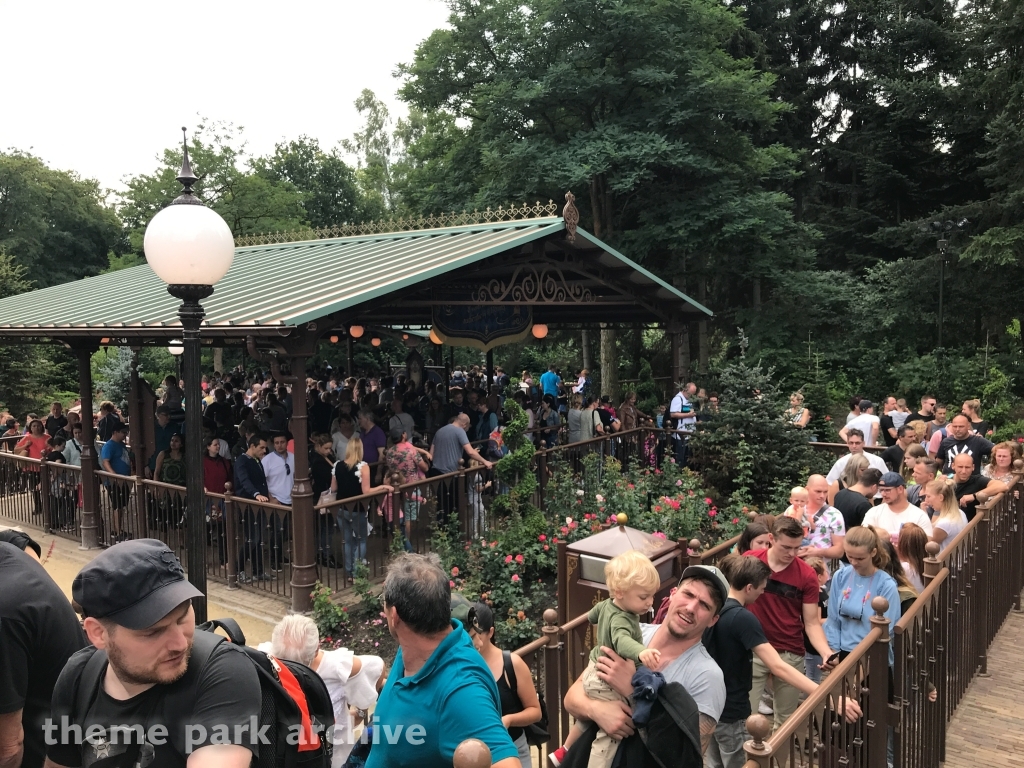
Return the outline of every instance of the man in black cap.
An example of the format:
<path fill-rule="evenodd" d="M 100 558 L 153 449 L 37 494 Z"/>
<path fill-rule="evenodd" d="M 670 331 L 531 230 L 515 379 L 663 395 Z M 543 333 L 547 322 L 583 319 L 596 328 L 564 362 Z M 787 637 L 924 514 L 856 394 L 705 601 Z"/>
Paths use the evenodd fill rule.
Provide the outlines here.
<path fill-rule="evenodd" d="M 44 722 L 50 715 L 50 698 L 59 675 L 68 659 L 87 644 L 77 618 L 66 597 L 38 561 L 17 546 L 0 542 L 0 626 L 0 766 L 20 766 L 24 768 L 41 768 L 45 758 Z M 34 544 L 28 536 L 13 536 L 22 547 Z"/>
<path fill-rule="evenodd" d="M 84 630 L 93 646 L 71 657 L 53 689 L 52 720 L 46 725 L 48 768 L 55 766 L 149 766 L 161 768 L 247 768 L 259 747 L 261 690 L 256 670 L 243 651 L 213 634 L 195 631 L 195 616 L 190 600 L 204 596 L 186 580 L 178 557 L 163 543 L 152 538 L 120 543 L 100 554 L 74 578 L 72 596 L 84 616 Z"/>

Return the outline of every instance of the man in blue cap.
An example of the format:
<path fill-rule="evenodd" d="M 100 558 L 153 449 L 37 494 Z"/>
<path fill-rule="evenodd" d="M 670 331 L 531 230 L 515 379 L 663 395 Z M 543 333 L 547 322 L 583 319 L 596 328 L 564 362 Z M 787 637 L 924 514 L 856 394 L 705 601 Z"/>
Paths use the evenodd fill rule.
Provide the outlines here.
<path fill-rule="evenodd" d="M 51 720 L 46 726 L 47 766 L 151 766 L 186 768 L 247 768 L 259 748 L 261 689 L 255 668 L 241 649 L 208 632 L 197 632 L 191 601 L 204 596 L 186 580 L 179 559 L 162 541 L 145 539 L 120 543 L 100 554 L 73 579 L 72 598 L 84 617 L 83 627 L 93 647 L 78 652 L 66 663 L 53 691 Z"/>

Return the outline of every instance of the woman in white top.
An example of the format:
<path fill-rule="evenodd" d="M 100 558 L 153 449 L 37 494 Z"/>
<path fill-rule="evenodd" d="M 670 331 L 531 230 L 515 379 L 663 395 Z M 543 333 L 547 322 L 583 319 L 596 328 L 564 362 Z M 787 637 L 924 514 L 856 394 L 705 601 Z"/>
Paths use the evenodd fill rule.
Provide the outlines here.
<path fill-rule="evenodd" d="M 965 514 L 960 508 L 956 499 L 954 482 L 942 477 L 927 484 L 924 491 L 926 505 L 936 512 L 932 520 L 933 530 L 931 536 L 933 541 L 939 544 L 941 553 L 958 534 L 967 526 L 968 522 Z"/>
<path fill-rule="evenodd" d="M 798 428 L 802 428 L 806 427 L 811 415 L 810 411 L 803 405 L 804 401 L 804 397 L 802 393 L 798 392 L 793 392 L 789 398 L 790 406 L 786 412 L 787 420 Z"/>

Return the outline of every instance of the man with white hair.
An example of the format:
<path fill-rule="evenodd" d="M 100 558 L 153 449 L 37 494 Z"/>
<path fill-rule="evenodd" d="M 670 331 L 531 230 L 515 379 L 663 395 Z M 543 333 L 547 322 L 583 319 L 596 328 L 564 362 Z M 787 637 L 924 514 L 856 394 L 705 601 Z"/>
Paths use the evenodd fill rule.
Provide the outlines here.
<path fill-rule="evenodd" d="M 349 706 L 365 711 L 376 703 L 378 692 L 384 681 L 384 662 L 380 657 L 371 655 L 357 656 L 347 648 L 325 651 L 320 648 L 319 632 L 315 623 L 311 618 L 296 613 L 283 618 L 274 628 L 271 642 L 260 644 L 259 649 L 270 653 L 277 658 L 301 663 L 316 671 L 324 682 L 331 697 L 335 718 L 335 725 L 332 742 L 334 746 L 331 768 L 340 768 L 346 761 L 353 746 L 353 719 Z"/>

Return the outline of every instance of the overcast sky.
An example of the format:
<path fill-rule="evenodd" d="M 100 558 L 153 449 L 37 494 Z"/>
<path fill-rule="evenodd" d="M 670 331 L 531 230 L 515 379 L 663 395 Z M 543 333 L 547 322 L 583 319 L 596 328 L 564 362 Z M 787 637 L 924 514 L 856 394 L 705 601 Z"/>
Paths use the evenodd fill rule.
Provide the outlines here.
<path fill-rule="evenodd" d="M 398 63 L 411 61 L 416 45 L 444 23 L 449 12 L 441 0 L 293 0 L 273 3 L 262 0 L 213 0 L 171 3 L 153 0 L 101 0 L 91 3 L 63 0 L 0 0 L 0 26 L 4 31 L 4 79 L 0 100 L 0 148 L 30 151 L 53 167 L 76 171 L 112 189 L 122 189 L 124 177 L 154 171 L 160 151 L 180 140 L 180 126 L 195 127 L 198 115 L 243 126 L 251 154 L 267 154 L 277 142 L 304 134 L 317 138 L 326 150 L 361 127 L 353 102 L 363 88 L 371 88 L 396 111 L 404 112 L 394 96 L 399 82 L 392 75 Z"/>

